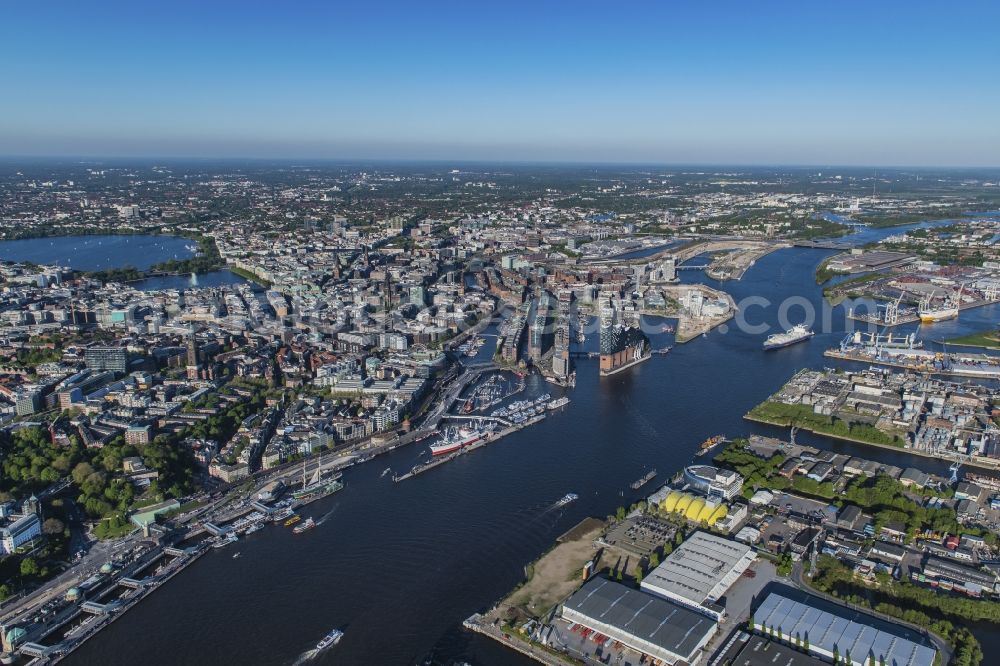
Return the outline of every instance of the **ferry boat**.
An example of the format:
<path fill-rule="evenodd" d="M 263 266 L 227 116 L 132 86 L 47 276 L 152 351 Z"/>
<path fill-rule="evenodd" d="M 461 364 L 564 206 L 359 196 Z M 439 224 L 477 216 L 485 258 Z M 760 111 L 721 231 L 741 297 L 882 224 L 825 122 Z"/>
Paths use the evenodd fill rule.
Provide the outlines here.
<path fill-rule="evenodd" d="M 813 336 L 815 333 L 804 325 L 799 324 L 782 333 L 773 334 L 767 337 L 763 346 L 764 350 L 771 350 L 785 347 L 807 340 Z"/>
<path fill-rule="evenodd" d="M 302 524 L 297 526 L 293 528 L 293 534 L 299 534 L 312 529 L 317 526 L 315 521 L 312 517 L 308 517 Z"/>
<path fill-rule="evenodd" d="M 234 533 L 230 532 L 227 536 L 217 539 L 213 546 L 215 548 L 222 548 L 238 541 L 238 536 Z"/>
<path fill-rule="evenodd" d="M 578 499 L 578 495 L 574 493 L 568 493 L 561 498 L 561 499 L 557 501 L 556 506 L 564 506 Z"/>
<path fill-rule="evenodd" d="M 440 442 L 430 445 L 430 449 L 433 456 L 448 454 L 473 444 L 483 439 L 484 433 L 468 428 L 461 428 L 456 431 L 450 431 L 443 436 Z"/>
<path fill-rule="evenodd" d="M 316 646 L 316 650 L 323 650 L 332 645 L 336 645 L 342 639 L 344 632 L 338 629 L 333 629 L 318 642 Z"/>
<path fill-rule="evenodd" d="M 554 410 L 564 406 L 570 402 L 570 399 L 564 396 L 551 401 L 547 405 L 547 409 Z"/>
<path fill-rule="evenodd" d="M 297 515 L 294 515 L 288 519 L 284 523 L 284 527 L 288 527 L 297 523 L 301 520 L 301 516 Z"/>
<path fill-rule="evenodd" d="M 245 535 L 252 534 L 260 530 L 264 527 L 263 523 L 257 522 L 245 531 Z"/>

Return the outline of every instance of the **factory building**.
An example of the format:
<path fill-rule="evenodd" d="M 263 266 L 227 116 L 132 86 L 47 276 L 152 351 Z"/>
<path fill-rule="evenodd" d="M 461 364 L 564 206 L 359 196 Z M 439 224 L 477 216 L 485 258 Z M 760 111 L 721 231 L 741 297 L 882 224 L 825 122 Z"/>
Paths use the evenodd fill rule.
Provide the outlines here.
<path fill-rule="evenodd" d="M 754 612 L 752 618 L 754 629 L 776 637 L 783 642 L 807 646 L 808 653 L 827 661 L 834 661 L 835 653 L 840 664 L 847 666 L 867 666 L 872 663 L 896 666 L 932 666 L 935 662 L 936 650 L 925 643 L 925 639 L 915 632 L 868 615 L 849 611 L 844 608 L 809 595 L 789 590 L 798 600 L 779 592 L 771 592 Z"/>
<path fill-rule="evenodd" d="M 998 588 L 997 576 L 990 571 L 962 564 L 953 560 L 929 555 L 926 559 L 922 570 L 911 570 L 911 577 L 915 580 L 945 590 L 957 592 L 974 597 L 981 597 L 984 592 L 990 595 L 996 594 Z"/>
<path fill-rule="evenodd" d="M 721 619 L 725 613 L 725 607 L 718 602 L 757 557 L 750 545 L 699 531 L 693 534 L 668 556 L 665 561 L 648 574 L 642 581 L 641 588 L 650 593 L 670 600 L 717 620 Z"/>
<path fill-rule="evenodd" d="M 709 618 L 666 600 L 602 578 L 593 578 L 564 603 L 561 616 L 568 621 L 580 624 L 667 664 L 694 664 L 699 661 L 702 649 L 716 632 L 718 624 Z"/>

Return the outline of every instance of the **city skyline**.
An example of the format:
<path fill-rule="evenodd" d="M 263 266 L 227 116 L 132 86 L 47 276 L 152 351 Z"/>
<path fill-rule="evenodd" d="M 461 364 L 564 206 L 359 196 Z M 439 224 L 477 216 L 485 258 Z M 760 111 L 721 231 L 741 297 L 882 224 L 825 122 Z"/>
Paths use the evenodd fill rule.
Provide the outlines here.
<path fill-rule="evenodd" d="M 293 14 L 257 3 L 140 7 L 115 2 L 92 6 L 9 7 L 0 52 L 14 64 L 0 78 L 10 95 L 0 127 L 0 154 L 7 156 L 63 156 L 521 162 L 529 163 L 734 164 L 923 166 L 996 166 L 1000 133 L 992 119 L 1000 93 L 987 83 L 1000 55 L 990 32 L 998 8 L 982 2 L 941 10 L 936 4 L 845 5 L 833 13 L 821 8 L 788 4 L 766 11 L 730 2 L 703 7 L 642 4 L 614 14 L 597 4 L 575 4 L 572 13 L 550 8 L 380 5 L 380 10 L 304 3 Z"/>

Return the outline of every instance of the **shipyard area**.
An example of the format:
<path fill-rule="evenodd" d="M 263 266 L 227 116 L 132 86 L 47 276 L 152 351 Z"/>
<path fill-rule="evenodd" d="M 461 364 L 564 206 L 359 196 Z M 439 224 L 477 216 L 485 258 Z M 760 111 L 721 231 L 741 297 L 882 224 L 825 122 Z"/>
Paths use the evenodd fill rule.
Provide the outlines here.
<path fill-rule="evenodd" d="M 465 619 L 464 626 L 544 664 L 782 664 L 818 665 L 832 661 L 857 666 L 878 663 L 924 666 L 947 662 L 964 640 L 961 630 L 945 639 L 922 626 L 898 618 L 902 610 L 870 609 L 838 599 L 829 584 L 833 572 L 849 571 L 847 589 L 862 589 L 885 576 L 897 587 L 930 586 L 977 599 L 995 597 L 1000 587 L 998 572 L 982 567 L 997 555 L 997 542 L 982 536 L 1000 525 L 1000 511 L 985 499 L 1000 488 L 976 485 L 989 478 L 954 468 L 951 478 L 828 452 L 787 441 L 756 436 L 731 441 L 707 463 L 690 465 L 666 484 L 602 521 L 588 517 L 560 537 L 549 551 L 525 567 L 523 582 L 494 606 Z M 950 487 L 957 499 L 938 501 L 938 528 L 919 513 L 922 496 Z M 873 488 L 898 494 L 897 507 L 906 524 L 884 518 L 889 512 L 872 499 Z M 701 448 L 711 453 L 719 443 L 714 437 Z M 839 507 L 817 497 L 844 497 Z M 901 536 L 908 528 L 916 539 Z M 740 471 L 757 475 L 752 481 Z"/>

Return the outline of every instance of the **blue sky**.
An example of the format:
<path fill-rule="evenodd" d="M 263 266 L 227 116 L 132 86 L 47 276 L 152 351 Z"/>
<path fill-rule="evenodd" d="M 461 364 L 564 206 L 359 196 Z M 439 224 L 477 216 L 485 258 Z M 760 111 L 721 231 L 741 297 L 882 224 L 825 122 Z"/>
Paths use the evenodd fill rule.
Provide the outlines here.
<path fill-rule="evenodd" d="M 373 158 L 680 163 L 920 165 L 999 165 L 1000 159 L 1000 3 L 842 2 L 603 2 L 539 0 L 532 2 L 331 2 L 291 1 L 49 2 L 6 2 L 0 12 L 0 155 L 32 155 Z"/>

